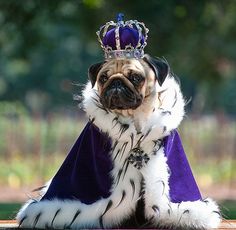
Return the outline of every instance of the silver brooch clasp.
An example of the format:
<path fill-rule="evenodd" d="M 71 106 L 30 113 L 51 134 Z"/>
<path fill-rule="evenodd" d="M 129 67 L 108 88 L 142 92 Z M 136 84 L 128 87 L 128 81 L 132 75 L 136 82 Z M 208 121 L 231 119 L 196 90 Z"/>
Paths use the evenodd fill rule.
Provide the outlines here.
<path fill-rule="evenodd" d="M 143 164 L 147 164 L 150 159 L 147 153 L 143 153 L 145 152 L 140 148 L 135 148 L 130 151 L 130 156 L 128 158 L 129 163 L 133 164 L 135 168 L 140 169 L 145 165 Z"/>

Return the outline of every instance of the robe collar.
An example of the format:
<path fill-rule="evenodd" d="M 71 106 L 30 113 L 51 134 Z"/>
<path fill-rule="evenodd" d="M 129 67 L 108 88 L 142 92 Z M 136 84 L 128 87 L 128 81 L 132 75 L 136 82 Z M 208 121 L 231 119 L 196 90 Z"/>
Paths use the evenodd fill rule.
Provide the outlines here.
<path fill-rule="evenodd" d="M 153 100 L 151 111 L 147 118 L 147 114 L 140 109 L 133 117 L 119 115 L 107 109 L 101 104 L 96 86 L 94 88 L 89 81 L 83 91 L 83 107 L 89 118 L 100 130 L 108 135 L 112 140 L 127 141 L 131 138 L 138 140 L 140 139 L 145 142 L 161 139 L 171 133 L 171 131 L 177 128 L 182 120 L 184 115 L 184 100 L 178 83 L 172 76 L 168 76 L 161 88 L 156 81 L 156 89 L 155 87 L 156 96 L 160 103 L 155 103 L 156 100 Z M 139 128 L 138 130 L 135 123 L 138 119 Z"/>

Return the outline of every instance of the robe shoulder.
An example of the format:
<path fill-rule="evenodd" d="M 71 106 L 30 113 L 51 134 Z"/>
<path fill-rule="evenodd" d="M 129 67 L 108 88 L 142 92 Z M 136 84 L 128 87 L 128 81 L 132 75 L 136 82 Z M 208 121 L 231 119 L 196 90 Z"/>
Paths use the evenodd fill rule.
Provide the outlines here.
<path fill-rule="evenodd" d="M 109 154 L 111 147 L 111 141 L 106 134 L 102 133 L 96 126 L 89 122 L 87 124 L 74 144 L 64 162 L 54 177 L 46 193 L 41 200 L 49 199 L 50 200 L 55 198 L 60 199 L 77 199 L 86 204 L 91 204 L 102 198 L 106 198 L 110 195 L 110 191 L 112 180 L 110 173 L 113 167 Z"/>

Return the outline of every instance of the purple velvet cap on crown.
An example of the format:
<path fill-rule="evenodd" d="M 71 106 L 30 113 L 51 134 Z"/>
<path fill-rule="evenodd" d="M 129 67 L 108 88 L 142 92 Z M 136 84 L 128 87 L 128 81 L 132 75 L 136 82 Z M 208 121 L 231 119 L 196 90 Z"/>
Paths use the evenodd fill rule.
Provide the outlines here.
<path fill-rule="evenodd" d="M 137 46 L 139 42 L 139 34 L 137 30 L 138 29 L 127 27 L 129 26 L 123 26 L 125 27 L 120 27 L 119 30 L 120 45 L 121 49 L 125 49 L 127 45 L 128 46 L 131 45 L 132 47 L 136 47 L 139 48 Z M 107 32 L 102 41 L 105 47 L 109 46 L 110 47 L 114 50 L 118 49 L 116 47 L 115 32 L 115 28 L 113 28 Z M 144 38 L 142 34 L 142 37 L 140 41 L 140 42 L 142 46 L 144 42 Z"/>

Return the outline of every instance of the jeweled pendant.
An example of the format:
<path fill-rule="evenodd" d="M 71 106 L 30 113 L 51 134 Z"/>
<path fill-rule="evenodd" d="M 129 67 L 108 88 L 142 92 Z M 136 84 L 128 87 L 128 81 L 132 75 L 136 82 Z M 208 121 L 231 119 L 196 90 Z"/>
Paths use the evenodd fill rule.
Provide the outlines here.
<path fill-rule="evenodd" d="M 146 165 L 149 160 L 150 160 L 149 156 L 145 153 L 144 152 L 141 148 L 135 148 L 130 151 L 130 156 L 128 158 L 129 163 L 133 164 L 137 169 L 141 169 L 144 165 L 145 163 Z"/>

